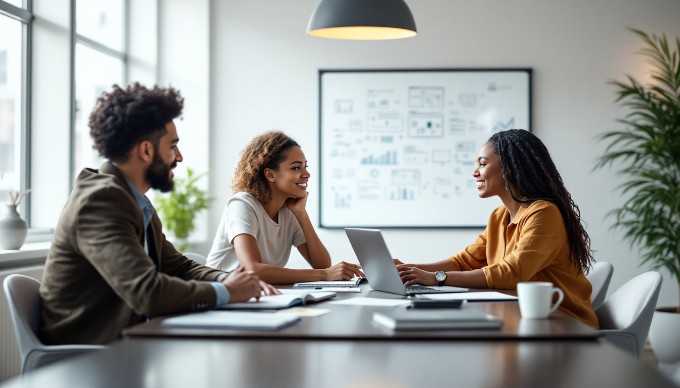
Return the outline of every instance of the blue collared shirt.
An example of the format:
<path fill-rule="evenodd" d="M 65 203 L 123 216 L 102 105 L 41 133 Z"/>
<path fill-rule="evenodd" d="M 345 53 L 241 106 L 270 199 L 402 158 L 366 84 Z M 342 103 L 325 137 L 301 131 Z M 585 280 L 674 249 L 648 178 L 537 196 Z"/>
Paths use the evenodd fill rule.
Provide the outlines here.
<path fill-rule="evenodd" d="M 147 230 L 151 219 L 155 210 L 150 200 L 146 196 L 141 194 L 132 183 L 128 180 L 129 185 L 137 203 L 143 215 L 144 223 L 144 234 L 145 232 L 144 246 L 145 252 L 149 255 L 148 244 L 148 239 Z M 228 304 L 230 297 L 227 287 L 220 282 L 210 282 L 211 285 L 215 290 L 217 296 L 216 305 L 218 307 Z M 217 279 L 224 278 L 220 274 Z"/>

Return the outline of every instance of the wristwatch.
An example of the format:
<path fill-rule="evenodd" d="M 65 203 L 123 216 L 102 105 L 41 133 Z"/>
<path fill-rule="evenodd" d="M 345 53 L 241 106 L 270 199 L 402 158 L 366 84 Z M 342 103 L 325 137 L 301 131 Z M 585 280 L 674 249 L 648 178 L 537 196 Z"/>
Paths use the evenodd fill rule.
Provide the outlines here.
<path fill-rule="evenodd" d="M 439 286 L 443 286 L 445 281 L 447 277 L 447 274 L 443 271 L 436 271 L 435 273 L 435 277 L 437 281 L 437 285 Z"/>

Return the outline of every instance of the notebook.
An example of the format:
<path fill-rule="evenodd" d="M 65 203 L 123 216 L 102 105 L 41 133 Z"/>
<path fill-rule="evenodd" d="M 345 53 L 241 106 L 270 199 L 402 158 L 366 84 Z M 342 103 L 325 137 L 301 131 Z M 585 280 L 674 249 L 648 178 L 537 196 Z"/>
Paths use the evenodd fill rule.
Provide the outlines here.
<path fill-rule="evenodd" d="M 317 292 L 330 291 L 340 293 L 357 293 L 362 291 L 359 285 L 363 278 L 356 277 L 350 280 L 330 281 L 315 281 L 294 283 L 293 288 L 295 290 L 303 290 Z"/>
<path fill-rule="evenodd" d="M 379 229 L 375 229 L 346 228 L 345 230 L 354 251 L 362 267 L 362 269 L 372 289 L 379 291 L 403 295 L 407 295 L 441 293 L 464 292 L 470 291 L 466 288 L 445 286 L 438 287 L 434 286 L 414 286 L 406 287 L 402 282 L 395 264 L 382 235 Z"/>
<path fill-rule="evenodd" d="M 418 310 L 396 309 L 387 311 L 375 312 L 373 316 L 374 322 L 394 330 L 436 330 L 459 329 L 498 329 L 502 326 L 503 322 L 495 317 L 476 310 L 466 309 L 444 310 Z"/>
<path fill-rule="evenodd" d="M 295 288 L 310 288 L 314 289 L 319 288 L 338 288 L 359 287 L 361 282 L 363 278 L 357 277 L 350 280 L 328 281 L 322 281 L 302 282 L 296 283 L 292 286 Z"/>
<path fill-rule="evenodd" d="M 332 298 L 336 296 L 336 292 L 307 292 L 303 290 L 278 290 L 283 293 L 281 295 L 261 296 L 258 302 L 254 297 L 246 302 L 236 303 L 232 303 L 219 307 L 220 310 L 239 310 L 243 309 L 254 310 L 274 310 L 287 308 L 321 301 Z"/>
<path fill-rule="evenodd" d="M 295 316 L 274 314 L 261 312 L 243 312 L 221 311 L 205 311 L 165 319 L 162 323 L 163 326 L 173 328 L 202 328 L 225 329 L 273 330 L 277 330 L 299 322 L 300 318 Z"/>

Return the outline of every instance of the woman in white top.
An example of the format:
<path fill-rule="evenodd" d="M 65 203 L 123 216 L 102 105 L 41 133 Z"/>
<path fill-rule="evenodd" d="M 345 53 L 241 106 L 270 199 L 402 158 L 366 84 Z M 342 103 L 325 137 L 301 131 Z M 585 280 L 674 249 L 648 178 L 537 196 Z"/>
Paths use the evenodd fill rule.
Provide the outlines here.
<path fill-rule="evenodd" d="M 270 131 L 254 138 L 243 151 L 235 172 L 232 187 L 235 194 L 228 200 L 207 259 L 207 265 L 221 270 L 230 271 L 240 266 L 255 273 L 262 281 L 274 284 L 287 284 L 297 282 L 327 280 L 348 280 L 355 276 L 364 276 L 358 265 L 344 262 L 331 266 L 331 258 L 315 231 L 305 207 L 307 200 L 307 184 L 310 176 L 304 154 L 296 141 L 279 131 Z M 285 269 L 293 245 L 313 268 L 309 269 Z"/>

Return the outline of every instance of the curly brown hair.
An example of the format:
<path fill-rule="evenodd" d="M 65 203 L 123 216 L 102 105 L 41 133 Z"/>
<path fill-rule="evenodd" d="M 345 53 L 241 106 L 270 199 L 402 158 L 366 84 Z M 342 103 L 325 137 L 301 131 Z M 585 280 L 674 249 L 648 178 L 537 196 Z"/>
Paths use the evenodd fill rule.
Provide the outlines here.
<path fill-rule="evenodd" d="M 113 85 L 113 90 L 102 94 L 89 117 L 90 134 L 93 140 L 93 148 L 97 150 L 100 155 L 112 161 L 126 162 L 130 149 L 143 140 L 148 140 L 156 144 L 160 138 L 166 133 L 166 125 L 181 114 L 183 109 L 183 99 L 178 91 L 172 88 L 163 88 L 156 86 L 151 90 L 137 83 L 122 88 L 118 85 Z"/>
<path fill-rule="evenodd" d="M 285 159 L 287 151 L 293 147 L 299 147 L 298 143 L 280 131 L 268 131 L 255 137 L 251 141 L 241 153 L 241 157 L 236 167 L 232 184 L 232 190 L 235 192 L 246 192 L 252 195 L 259 201 L 264 204 L 268 202 L 271 198 L 271 193 L 264 174 L 264 170 L 268 168 L 274 170 L 278 170 L 280 163 Z"/>
<path fill-rule="evenodd" d="M 565 187 L 562 179 L 547 149 L 540 139 L 529 131 L 518 129 L 511 129 L 496 133 L 489 139 L 500 159 L 504 178 L 508 186 L 512 188 L 510 192 L 514 200 L 523 203 L 530 203 L 540 199 L 551 202 L 557 206 L 563 218 L 571 249 L 571 262 L 582 273 L 587 273 L 594 260 L 589 236 L 582 224 L 580 214 L 580 210 Z M 520 198 L 515 197 L 516 192 Z"/>

